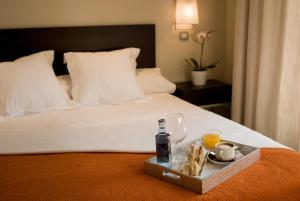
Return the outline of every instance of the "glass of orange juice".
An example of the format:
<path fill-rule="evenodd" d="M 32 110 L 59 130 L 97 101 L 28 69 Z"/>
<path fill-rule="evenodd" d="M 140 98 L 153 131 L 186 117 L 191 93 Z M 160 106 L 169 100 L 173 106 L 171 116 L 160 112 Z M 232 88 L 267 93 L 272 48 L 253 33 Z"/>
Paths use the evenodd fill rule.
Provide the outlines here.
<path fill-rule="evenodd" d="M 209 129 L 211 130 L 206 130 L 203 132 L 202 143 L 206 149 L 211 150 L 213 150 L 217 144 L 221 141 L 221 138 L 220 137 L 222 132 L 219 130 L 213 129 Z"/>

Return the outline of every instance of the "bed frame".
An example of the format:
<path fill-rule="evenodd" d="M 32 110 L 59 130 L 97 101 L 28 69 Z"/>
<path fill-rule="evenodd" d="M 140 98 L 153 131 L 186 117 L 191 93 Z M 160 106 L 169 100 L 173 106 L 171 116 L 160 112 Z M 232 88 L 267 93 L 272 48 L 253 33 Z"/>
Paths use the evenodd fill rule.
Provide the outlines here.
<path fill-rule="evenodd" d="M 14 60 L 20 57 L 44 50 L 55 50 L 55 57 L 53 67 L 56 74 L 57 75 L 69 74 L 66 67 L 63 63 L 63 53 L 71 51 L 81 52 L 88 51 L 106 51 L 120 49 L 128 47 L 136 47 L 141 49 L 141 52 L 137 60 L 137 68 L 150 68 L 155 67 L 155 24 L 145 24 L 143 25 L 121 25 L 99 26 L 73 27 L 32 28 L 18 29 L 0 29 L 0 62 Z"/>

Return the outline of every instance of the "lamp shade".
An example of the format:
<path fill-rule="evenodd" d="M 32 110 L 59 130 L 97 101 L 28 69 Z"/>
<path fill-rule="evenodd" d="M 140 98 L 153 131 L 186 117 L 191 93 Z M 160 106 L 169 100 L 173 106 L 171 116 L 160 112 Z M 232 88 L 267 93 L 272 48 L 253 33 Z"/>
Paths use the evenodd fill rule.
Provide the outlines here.
<path fill-rule="evenodd" d="M 179 25 L 187 25 L 198 24 L 199 22 L 198 13 L 197 0 L 176 0 L 176 27 Z"/>

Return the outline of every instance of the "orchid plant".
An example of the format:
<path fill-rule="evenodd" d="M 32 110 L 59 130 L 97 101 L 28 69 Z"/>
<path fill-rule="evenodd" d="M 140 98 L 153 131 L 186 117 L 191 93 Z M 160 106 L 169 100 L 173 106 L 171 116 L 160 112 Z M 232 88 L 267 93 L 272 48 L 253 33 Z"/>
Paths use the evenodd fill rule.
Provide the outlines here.
<path fill-rule="evenodd" d="M 208 40 L 214 32 L 217 32 L 217 30 L 211 30 L 207 31 L 203 31 L 196 34 L 192 36 L 192 38 L 195 42 L 200 44 L 201 46 L 201 51 L 199 63 L 195 58 L 190 58 L 185 60 L 187 64 L 191 67 L 193 71 L 205 71 L 209 68 L 214 68 L 220 62 L 218 61 L 214 62 L 207 65 L 204 65 L 203 62 L 203 54 L 206 40 Z"/>

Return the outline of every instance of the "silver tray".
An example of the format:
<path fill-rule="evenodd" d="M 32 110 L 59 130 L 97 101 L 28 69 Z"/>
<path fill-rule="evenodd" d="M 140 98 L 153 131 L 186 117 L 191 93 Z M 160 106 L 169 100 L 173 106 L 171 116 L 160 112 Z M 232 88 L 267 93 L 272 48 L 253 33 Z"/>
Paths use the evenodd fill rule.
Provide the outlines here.
<path fill-rule="evenodd" d="M 197 193 L 202 194 L 212 189 L 248 167 L 260 159 L 260 149 L 255 147 L 250 146 L 233 142 L 231 142 L 238 146 L 239 157 L 236 158 L 235 161 L 226 165 L 221 165 L 215 164 L 208 160 L 203 169 L 201 176 L 192 176 L 186 175 L 165 165 L 156 162 L 156 156 L 149 159 L 144 162 L 144 168 L 145 172 L 158 178 L 165 181 L 184 187 L 193 191 Z M 197 139 L 193 141 L 185 144 L 178 149 L 179 152 L 186 152 L 188 148 L 191 144 L 196 142 L 201 139 Z"/>

